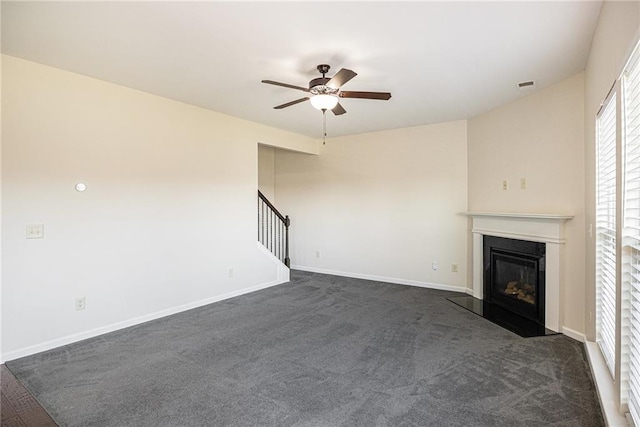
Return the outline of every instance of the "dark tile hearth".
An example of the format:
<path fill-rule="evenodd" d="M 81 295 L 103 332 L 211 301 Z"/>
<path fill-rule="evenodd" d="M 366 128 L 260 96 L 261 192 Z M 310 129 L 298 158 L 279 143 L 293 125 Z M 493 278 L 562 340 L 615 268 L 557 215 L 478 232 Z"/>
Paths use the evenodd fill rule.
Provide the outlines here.
<path fill-rule="evenodd" d="M 447 298 L 450 301 L 522 337 L 534 337 L 554 335 L 558 335 L 558 333 L 548 329 L 543 325 L 514 313 L 504 309 L 497 305 L 488 303 L 482 300 L 467 295 L 462 296 Z"/>

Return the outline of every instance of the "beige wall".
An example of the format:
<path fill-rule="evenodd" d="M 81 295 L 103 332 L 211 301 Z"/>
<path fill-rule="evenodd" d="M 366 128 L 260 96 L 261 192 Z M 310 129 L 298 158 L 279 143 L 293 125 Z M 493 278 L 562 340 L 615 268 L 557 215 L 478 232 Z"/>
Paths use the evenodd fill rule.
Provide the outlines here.
<path fill-rule="evenodd" d="M 584 313 L 582 301 L 585 292 L 584 253 L 584 189 L 583 102 L 584 80 L 583 74 L 579 74 L 560 83 L 535 93 L 520 100 L 471 119 L 468 123 L 468 172 L 469 210 L 479 212 L 556 213 L 576 215 L 566 225 L 565 260 L 561 294 L 562 320 L 565 327 L 579 333 L 584 333 Z M 521 178 L 525 178 L 527 188 L 523 190 L 519 187 Z M 509 187 L 506 191 L 502 189 L 503 180 L 508 180 Z"/>
<path fill-rule="evenodd" d="M 258 147 L 258 188 L 267 199 L 274 204 L 276 203 L 275 196 L 275 149 L 276 148 L 259 144 Z"/>
<path fill-rule="evenodd" d="M 619 76 L 640 34 L 640 2 L 619 2 L 605 1 L 603 5 L 593 41 L 585 72 L 585 175 L 586 195 L 585 199 L 586 225 L 594 224 L 595 206 L 595 119 L 601 103 L 607 95 L 614 82 Z M 586 299 L 587 314 L 586 319 L 586 331 L 588 339 L 593 341 L 595 337 L 595 320 L 593 315 L 588 315 L 595 313 L 595 239 L 588 235 L 586 249 L 586 282 L 587 286 Z"/>
<path fill-rule="evenodd" d="M 276 150 L 276 189 L 279 208 L 292 217 L 291 264 L 301 268 L 417 285 L 430 283 L 459 289 L 467 287 L 466 273 L 467 219 L 457 213 L 466 211 L 467 197 L 467 164 L 466 121 L 447 123 L 329 139 L 318 157 Z M 458 273 L 450 272 L 453 262 L 459 265 Z M 432 261 L 439 262 L 439 270 L 432 270 Z M 321 258 L 315 257 L 318 250 Z"/>
<path fill-rule="evenodd" d="M 316 147 L 318 141 L 68 72 L 5 56 L 2 61 L 2 338 L 3 360 L 14 358 L 277 282 L 279 268 L 259 249 L 256 239 L 257 142 L 262 141 L 293 147 Z M 25 239 L 25 225 L 43 223 L 45 239 Z M 76 297 L 86 296 L 86 310 L 76 311 L 74 305 Z M 87 191 L 80 193 L 73 188 L 78 181 L 87 184 Z M 229 277 L 229 268 L 234 268 L 233 278 Z"/>

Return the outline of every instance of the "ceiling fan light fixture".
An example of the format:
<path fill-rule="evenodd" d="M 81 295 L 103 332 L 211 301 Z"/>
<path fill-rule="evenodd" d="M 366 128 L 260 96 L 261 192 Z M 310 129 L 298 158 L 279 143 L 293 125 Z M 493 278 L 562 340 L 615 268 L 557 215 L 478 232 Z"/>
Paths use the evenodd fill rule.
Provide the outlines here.
<path fill-rule="evenodd" d="M 338 99 L 335 95 L 321 94 L 311 96 L 310 101 L 313 107 L 319 110 L 332 110 L 338 103 Z"/>

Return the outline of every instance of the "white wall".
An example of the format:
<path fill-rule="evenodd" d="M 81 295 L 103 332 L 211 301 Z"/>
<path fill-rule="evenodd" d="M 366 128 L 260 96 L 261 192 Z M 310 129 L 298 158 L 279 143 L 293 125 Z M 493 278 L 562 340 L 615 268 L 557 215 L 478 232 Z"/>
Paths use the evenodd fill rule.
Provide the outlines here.
<path fill-rule="evenodd" d="M 619 76 L 638 38 L 640 29 L 640 2 L 618 2 L 604 1 L 592 45 L 585 72 L 585 173 L 586 195 L 585 200 L 586 224 L 594 224 L 595 212 L 595 118 L 602 102 L 607 95 L 614 82 Z M 588 339 L 595 341 L 595 316 L 588 317 L 588 312 L 595 313 L 595 237 L 588 237 L 586 248 L 586 276 L 587 290 L 586 294 L 587 322 L 586 330 Z"/>
<path fill-rule="evenodd" d="M 293 267 L 389 281 L 399 283 L 444 285 L 458 289 L 466 288 L 467 219 L 457 213 L 466 211 L 467 197 L 467 174 L 466 121 L 447 123 L 328 139 L 319 156 L 313 156 L 276 150 L 276 190 L 279 207 L 291 217 L 291 260 Z M 459 264 L 459 273 L 451 273 L 451 263 Z M 440 262 L 436 272 L 430 267 L 433 260 Z M 316 251 L 320 251 L 320 258 L 316 258 Z"/>
<path fill-rule="evenodd" d="M 584 251 L 584 198 L 583 97 L 584 79 L 582 73 L 522 99 L 471 119 L 468 123 L 469 169 L 469 210 L 479 212 L 558 213 L 576 215 L 565 226 L 565 257 L 562 275 L 561 298 L 562 324 L 573 332 L 584 333 L 584 309 L 582 301 L 585 292 Z M 508 180 L 510 188 L 506 191 L 502 190 L 502 180 Z M 520 178 L 526 178 L 526 190 L 520 188 Z"/>
<path fill-rule="evenodd" d="M 317 152 L 317 141 L 79 75 L 5 56 L 2 63 L 2 266 L 2 357 L 6 360 L 276 282 L 279 268 L 257 248 L 256 233 L 257 141 Z M 44 223 L 45 239 L 25 239 L 25 224 Z M 75 298 L 86 296 L 86 310 L 75 311 Z M 73 188 L 78 181 L 88 185 L 82 194 Z M 234 268 L 234 277 L 229 279 L 229 268 Z"/>
<path fill-rule="evenodd" d="M 258 188 L 267 199 L 272 203 L 276 204 L 275 195 L 275 148 L 270 146 L 259 144 L 258 149 Z"/>

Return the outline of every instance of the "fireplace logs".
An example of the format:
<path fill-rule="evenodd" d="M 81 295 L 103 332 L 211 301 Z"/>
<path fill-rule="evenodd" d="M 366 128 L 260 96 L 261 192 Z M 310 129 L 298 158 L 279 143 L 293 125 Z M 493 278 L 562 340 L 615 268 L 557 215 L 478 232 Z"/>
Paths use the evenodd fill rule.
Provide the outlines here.
<path fill-rule="evenodd" d="M 533 285 L 526 283 L 522 283 L 518 281 L 512 281 L 507 283 L 507 285 L 504 291 L 505 294 L 516 298 L 530 304 L 535 304 L 535 288 Z"/>

